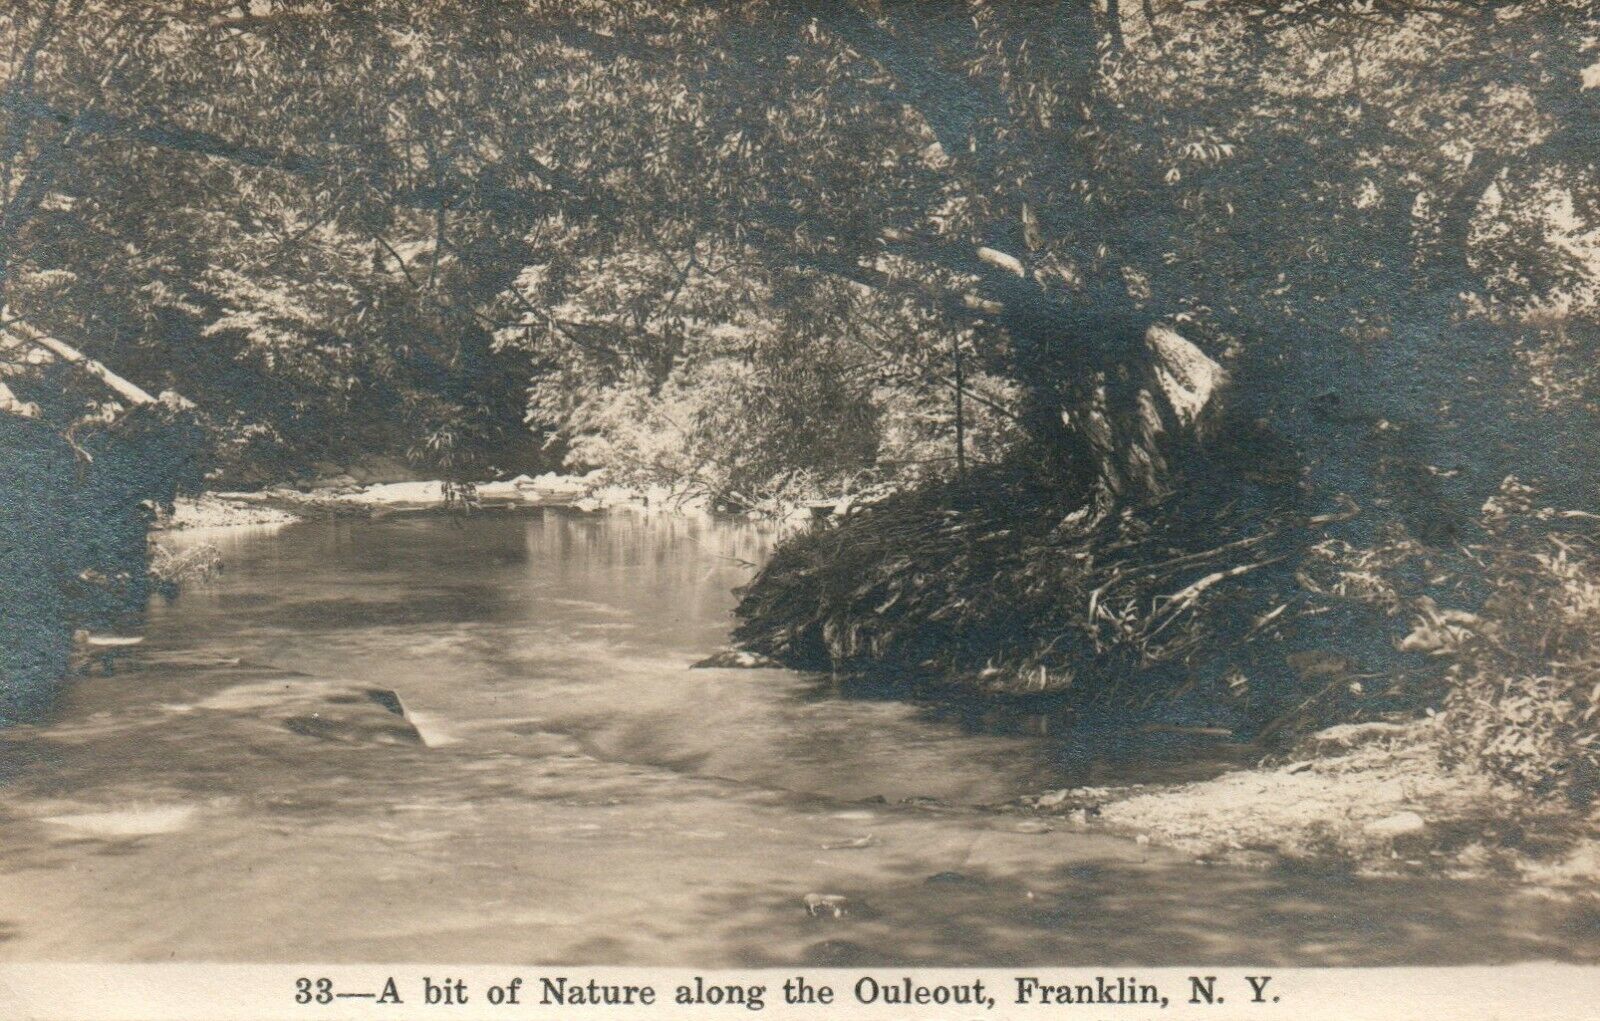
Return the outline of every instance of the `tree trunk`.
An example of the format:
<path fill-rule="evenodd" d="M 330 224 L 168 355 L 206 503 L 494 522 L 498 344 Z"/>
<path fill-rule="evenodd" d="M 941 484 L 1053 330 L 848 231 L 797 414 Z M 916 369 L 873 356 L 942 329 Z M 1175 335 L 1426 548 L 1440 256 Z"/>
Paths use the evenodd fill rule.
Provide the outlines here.
<path fill-rule="evenodd" d="M 954 383 L 955 438 L 957 470 L 958 476 L 964 477 L 966 465 L 965 458 L 964 386 L 963 363 L 959 335 L 952 340 Z"/>

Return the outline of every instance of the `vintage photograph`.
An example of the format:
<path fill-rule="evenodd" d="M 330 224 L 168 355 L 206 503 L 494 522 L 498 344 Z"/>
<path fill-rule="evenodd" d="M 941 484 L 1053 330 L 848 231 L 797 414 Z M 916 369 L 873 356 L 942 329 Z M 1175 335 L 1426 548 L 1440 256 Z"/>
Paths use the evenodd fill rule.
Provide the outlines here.
<path fill-rule="evenodd" d="M 574 968 L 857 969 L 882 1005 L 915 1001 L 910 968 L 1108 968 L 1101 986 L 1035 987 L 1074 1003 L 1142 1003 L 1140 969 L 1600 964 L 1600 13 L 1578 0 L 0 0 L 0 965 L 450 962 Z M 741 1006 L 710 970 L 699 1003 Z"/>

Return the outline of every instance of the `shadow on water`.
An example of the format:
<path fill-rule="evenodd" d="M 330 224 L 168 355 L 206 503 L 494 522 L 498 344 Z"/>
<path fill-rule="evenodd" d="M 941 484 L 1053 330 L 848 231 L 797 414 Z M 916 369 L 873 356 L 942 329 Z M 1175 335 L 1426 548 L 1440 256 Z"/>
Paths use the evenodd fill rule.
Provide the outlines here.
<path fill-rule="evenodd" d="M 906 687 L 893 682 L 861 678 L 817 677 L 801 696 L 816 702 L 861 701 L 911 705 L 918 717 L 932 725 L 957 728 L 963 734 L 1025 738 L 1036 745 L 1061 786 L 1090 786 L 1128 783 L 1132 778 L 1145 783 L 1172 783 L 1202 780 L 1247 763 L 1261 753 L 1252 745 L 1231 740 L 1228 734 L 1193 728 L 1129 725 L 1126 721 L 1084 718 L 1062 694 L 1033 698 L 991 698 L 959 688 L 907 693 Z"/>

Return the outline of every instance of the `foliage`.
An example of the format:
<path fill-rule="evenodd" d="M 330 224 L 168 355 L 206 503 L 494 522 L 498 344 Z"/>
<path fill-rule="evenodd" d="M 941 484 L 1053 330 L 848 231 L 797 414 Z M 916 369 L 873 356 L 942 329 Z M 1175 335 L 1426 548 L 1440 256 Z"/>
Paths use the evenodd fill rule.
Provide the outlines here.
<path fill-rule="evenodd" d="M 0 414 L 0 621 L 0 677 L 0 724 L 34 718 L 49 707 L 68 662 L 74 630 L 105 631 L 127 627 L 143 612 L 153 581 L 147 570 L 148 532 L 156 507 L 169 507 L 176 493 L 200 485 L 198 429 L 184 412 L 156 404 L 97 419 L 80 419 L 66 436 L 39 419 Z"/>
<path fill-rule="evenodd" d="M 1452 689 L 1444 708 L 1450 753 L 1458 761 L 1478 764 L 1541 798 L 1559 799 L 1585 808 L 1594 804 L 1600 779 L 1600 552 L 1595 545 L 1595 516 L 1535 507 L 1535 492 L 1511 478 L 1485 508 L 1492 542 L 1485 549 L 1492 587 L 1480 613 L 1447 621 L 1435 617 L 1420 624 L 1434 630 L 1429 643 L 1451 661 Z"/>
<path fill-rule="evenodd" d="M 569 439 L 568 462 L 608 468 L 616 478 L 703 494 L 739 506 L 830 497 L 876 484 L 955 474 L 959 460 L 983 461 L 998 456 L 1013 425 L 1008 406 L 1016 397 L 1005 381 L 966 366 L 983 364 L 975 337 L 950 332 L 906 309 L 825 281 L 804 278 L 780 280 L 789 290 L 766 294 L 733 322 L 714 322 L 681 308 L 673 322 L 679 336 L 664 363 L 657 347 L 627 355 L 611 343 L 598 348 L 573 340 L 603 327 L 604 310 L 616 307 L 609 295 L 594 300 L 601 310 L 563 306 L 564 325 L 538 349 L 552 370 L 530 390 L 530 410 L 551 434 Z M 956 364 L 961 360 L 961 458 L 956 455 Z M 532 326 L 524 323 L 510 342 L 523 342 Z"/>
<path fill-rule="evenodd" d="M 1398 536 L 1387 552 L 1351 563 L 1347 536 L 1359 515 L 1351 506 L 1318 512 L 1284 499 L 1281 480 L 1243 481 L 1200 471 L 1166 499 L 1134 509 L 1072 498 L 1047 473 L 1048 459 L 1015 457 L 973 473 L 964 484 L 910 490 L 785 543 L 748 589 L 741 604 L 739 638 L 757 651 L 816 669 L 869 672 L 905 692 L 945 683 L 993 695 L 1066 704 L 1079 716 L 1138 714 L 1226 726 L 1245 734 L 1285 737 L 1321 722 L 1383 715 L 1437 698 L 1440 666 L 1401 647 L 1414 569 L 1428 554 L 1413 540 Z M 1383 580 L 1370 589 L 1351 580 L 1380 572 Z M 1396 584 L 1408 586 L 1404 600 L 1393 593 Z"/>
<path fill-rule="evenodd" d="M 885 432 L 901 428 L 883 406 L 962 337 L 976 369 L 1007 380 L 1001 414 L 1133 502 L 1159 492 L 1185 437 L 1167 408 L 1155 436 L 1141 424 L 1141 395 L 1155 392 L 1139 339 L 1150 322 L 1174 322 L 1234 373 L 1238 400 L 1301 448 L 1317 482 L 1367 501 L 1385 459 L 1409 471 L 1461 452 L 1487 458 L 1476 402 L 1505 403 L 1485 387 L 1489 366 L 1515 363 L 1508 329 L 1461 329 L 1463 319 L 1591 318 L 1595 179 L 1584 153 L 1597 90 L 1584 87 L 1591 23 L 1581 4 L 1203 4 L 899 5 L 590 3 L 498 5 L 374 2 L 336 7 L 285 0 L 117 5 L 30 0 L 11 11 L 4 290 L 11 305 L 156 387 L 180 389 L 206 409 L 220 449 L 302 463 L 385 445 L 444 462 L 452 475 L 508 465 L 523 413 L 558 446 L 595 428 L 593 411 L 693 381 L 737 329 L 760 388 L 774 367 L 844 342 L 865 323 L 895 336 L 877 352 L 888 379 L 869 399 Z M 1338 427 L 1305 399 L 1337 379 Z M 1432 381 L 1427 398 L 1375 382 L 1409 374 Z M 1108 431 L 1089 427 L 1098 402 Z"/>

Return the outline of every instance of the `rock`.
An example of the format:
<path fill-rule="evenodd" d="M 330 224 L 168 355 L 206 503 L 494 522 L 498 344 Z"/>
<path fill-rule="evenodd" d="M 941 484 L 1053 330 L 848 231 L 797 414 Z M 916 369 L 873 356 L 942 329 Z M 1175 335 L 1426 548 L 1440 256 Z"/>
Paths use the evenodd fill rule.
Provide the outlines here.
<path fill-rule="evenodd" d="M 1053 808 L 1061 805 L 1071 796 L 1071 790 L 1067 787 L 1038 797 L 1036 804 L 1038 808 Z"/>
<path fill-rule="evenodd" d="M 404 717 L 406 713 L 397 693 L 390 689 L 376 688 L 347 692 L 337 692 L 326 696 L 326 702 L 337 705 L 363 705 L 370 702 L 379 706 L 391 714 Z"/>
<path fill-rule="evenodd" d="M 282 721 L 289 731 L 305 736 L 344 743 L 426 744 L 420 731 L 407 715 L 405 707 L 398 694 L 391 689 L 372 687 L 330 692 L 323 696 L 321 705 L 309 712 L 289 716 Z"/>
<path fill-rule="evenodd" d="M 1025 834 L 1045 834 L 1053 831 L 1053 827 L 1043 821 L 1030 819 L 1018 822 L 1012 828 L 1013 832 Z"/>
<path fill-rule="evenodd" d="M 758 653 L 740 649 L 730 648 L 720 650 L 705 658 L 691 665 L 691 669 L 738 669 L 777 668 L 782 666 L 777 661 Z"/>
<path fill-rule="evenodd" d="M 1402 811 L 1382 818 L 1370 821 L 1364 825 L 1363 830 L 1370 835 L 1391 838 L 1412 835 L 1424 831 L 1427 826 L 1426 820 L 1416 812 Z"/>
<path fill-rule="evenodd" d="M 397 693 L 390 689 L 376 688 L 369 688 L 364 693 L 367 698 L 393 714 L 404 717 L 406 713 L 405 708 Z"/>
<path fill-rule="evenodd" d="M 350 744 L 376 743 L 381 744 L 423 744 L 421 736 L 410 724 L 402 720 L 397 722 L 358 718 L 342 718 L 314 714 L 307 716 L 291 716 L 283 721 L 285 727 L 291 731 L 304 736 Z"/>
<path fill-rule="evenodd" d="M 372 485 L 346 498 L 349 502 L 364 506 L 396 510 L 437 508 L 444 505 L 443 485 L 437 481 L 415 481 Z"/>
<path fill-rule="evenodd" d="M 928 876 L 923 883 L 930 885 L 980 885 L 982 881 L 961 872 L 947 870 Z"/>
<path fill-rule="evenodd" d="M 856 907 L 850 899 L 842 895 L 812 893 L 805 895 L 804 904 L 810 917 L 821 917 L 842 918 L 855 912 Z"/>

